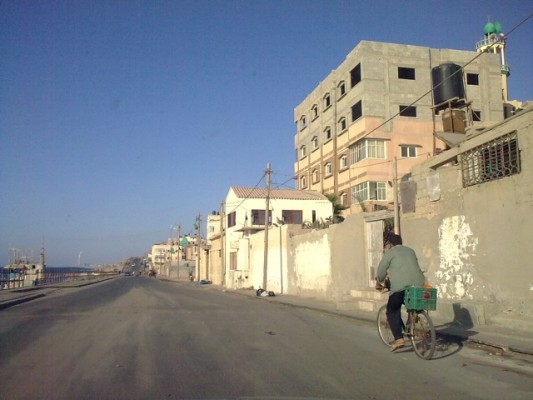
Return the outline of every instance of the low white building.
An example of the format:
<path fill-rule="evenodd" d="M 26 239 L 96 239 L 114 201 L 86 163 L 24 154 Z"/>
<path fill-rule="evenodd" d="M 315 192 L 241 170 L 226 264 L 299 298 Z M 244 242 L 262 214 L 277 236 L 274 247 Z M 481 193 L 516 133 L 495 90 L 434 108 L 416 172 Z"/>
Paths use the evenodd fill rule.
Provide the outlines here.
<path fill-rule="evenodd" d="M 265 218 L 268 198 L 268 227 L 290 224 L 310 226 L 325 223 L 333 218 L 333 205 L 327 197 L 317 191 L 305 191 L 290 189 L 275 189 L 240 187 L 231 187 L 225 199 L 224 225 L 225 231 L 223 237 L 224 278 L 227 288 L 234 288 L 256 286 L 249 278 L 253 275 L 258 276 L 257 271 L 250 271 L 251 265 L 251 252 L 250 238 L 254 233 L 265 230 L 266 223 Z"/>

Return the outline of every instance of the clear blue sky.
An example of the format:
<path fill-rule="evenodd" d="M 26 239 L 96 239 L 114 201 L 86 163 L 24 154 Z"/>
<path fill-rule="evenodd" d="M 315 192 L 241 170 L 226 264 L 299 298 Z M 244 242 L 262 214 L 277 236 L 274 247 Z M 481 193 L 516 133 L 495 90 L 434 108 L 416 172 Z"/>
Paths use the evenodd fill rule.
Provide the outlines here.
<path fill-rule="evenodd" d="M 152 244 L 168 240 L 171 225 L 181 223 L 184 232 L 192 231 L 195 217 L 218 210 L 231 185 L 256 186 L 270 162 L 273 170 L 272 185 L 293 188 L 294 132 L 293 110 L 361 40 L 368 40 L 475 51 L 475 42 L 482 38 L 487 17 L 501 22 L 505 33 L 533 12 L 533 2 L 520 0 L 476 1 L 273 1 L 113 1 L 3 0 L 0 4 L 0 265 L 8 263 L 10 247 L 39 249 L 44 242 L 49 266 L 77 265 L 80 250 L 83 264 L 110 263 L 148 252 Z M 511 67 L 509 98 L 521 100 L 532 99 L 532 18 L 508 36 L 507 62 Z"/>

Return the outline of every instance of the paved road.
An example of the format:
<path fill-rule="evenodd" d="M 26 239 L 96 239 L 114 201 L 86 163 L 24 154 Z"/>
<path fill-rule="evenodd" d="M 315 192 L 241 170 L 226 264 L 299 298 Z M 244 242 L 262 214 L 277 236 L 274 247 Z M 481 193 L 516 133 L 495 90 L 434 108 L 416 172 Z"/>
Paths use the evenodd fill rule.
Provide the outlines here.
<path fill-rule="evenodd" d="M 236 398 L 271 399 L 524 399 L 533 397 L 533 368 L 526 360 L 506 359 L 451 343 L 442 343 L 437 360 L 421 361 L 409 349 L 397 354 L 388 353 L 378 340 L 373 326 L 365 323 L 216 290 L 198 285 L 131 277 L 117 279 L 82 288 L 62 290 L 44 298 L 0 311 L 0 399 L 231 399 Z"/>

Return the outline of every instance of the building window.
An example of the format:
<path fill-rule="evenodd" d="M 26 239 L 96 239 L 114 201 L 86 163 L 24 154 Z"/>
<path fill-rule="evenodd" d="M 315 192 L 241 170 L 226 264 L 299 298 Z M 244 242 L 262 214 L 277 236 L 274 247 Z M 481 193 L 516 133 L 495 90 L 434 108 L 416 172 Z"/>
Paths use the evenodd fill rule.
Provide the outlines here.
<path fill-rule="evenodd" d="M 300 148 L 300 158 L 303 158 L 307 156 L 306 151 L 306 146 L 304 145 L 303 144 Z"/>
<path fill-rule="evenodd" d="M 413 158 L 417 157 L 417 155 L 416 146 L 408 145 L 402 145 L 401 147 L 400 145 L 401 151 L 401 157 L 406 158 Z"/>
<path fill-rule="evenodd" d="M 252 220 L 252 225 L 265 225 L 265 212 L 264 208 L 259 210 L 252 210 L 251 214 Z M 269 219 L 268 223 L 270 226 L 271 222 L 271 212 L 269 209 Z"/>
<path fill-rule="evenodd" d="M 479 74 L 471 73 L 467 73 L 466 82 L 467 80 L 467 85 L 471 85 L 478 86 L 479 84 Z"/>
<path fill-rule="evenodd" d="M 332 139 L 332 131 L 330 127 L 327 127 L 324 131 L 325 141 L 328 141 Z"/>
<path fill-rule="evenodd" d="M 342 117 L 339 121 L 339 129 L 340 133 L 341 133 L 347 129 L 347 127 L 346 118 Z"/>
<path fill-rule="evenodd" d="M 364 201 L 386 201 L 386 182 L 365 182 L 352 187 L 352 204 L 357 204 Z"/>
<path fill-rule="evenodd" d="M 312 145 L 312 149 L 315 150 L 318 148 L 318 137 L 316 136 L 314 136 L 311 141 Z"/>
<path fill-rule="evenodd" d="M 341 205 L 346 207 L 349 206 L 348 201 L 348 194 L 346 192 L 342 192 L 339 196 L 340 202 Z"/>
<path fill-rule="evenodd" d="M 314 169 L 312 172 L 312 179 L 314 184 L 318 183 L 319 181 L 319 173 L 317 169 Z"/>
<path fill-rule="evenodd" d="M 315 119 L 318 117 L 318 106 L 315 104 L 314 104 L 311 110 L 312 118 Z"/>
<path fill-rule="evenodd" d="M 401 79 L 411 80 L 415 80 L 415 70 L 414 68 L 398 67 L 398 78 Z"/>
<path fill-rule="evenodd" d="M 344 170 L 344 169 L 348 168 L 348 157 L 346 155 L 342 155 L 339 160 L 339 166 L 340 170 Z"/>
<path fill-rule="evenodd" d="M 307 122 L 306 117 L 305 115 L 300 118 L 300 130 L 302 130 L 306 128 L 307 126 Z"/>
<path fill-rule="evenodd" d="M 302 224 L 303 222 L 303 214 L 301 210 L 282 210 L 282 219 L 284 223 L 291 224 Z"/>
<path fill-rule="evenodd" d="M 344 81 L 341 81 L 338 86 L 339 94 L 340 97 L 344 96 L 346 93 L 346 85 Z"/>
<path fill-rule="evenodd" d="M 230 252 L 230 270 L 234 270 L 233 271 L 237 270 L 237 252 Z"/>
<path fill-rule="evenodd" d="M 478 122 L 482 121 L 481 116 L 481 111 L 472 110 L 472 120 Z"/>
<path fill-rule="evenodd" d="M 307 187 L 307 179 L 305 175 L 302 175 L 300 178 L 300 189 L 306 189 Z"/>
<path fill-rule="evenodd" d="M 328 93 L 324 96 L 323 101 L 324 105 L 324 109 L 326 109 L 330 107 L 331 105 L 331 97 L 329 93 Z"/>
<path fill-rule="evenodd" d="M 228 228 L 236 225 L 236 211 L 229 213 L 227 217 L 227 224 Z"/>
<path fill-rule="evenodd" d="M 463 188 L 513 175 L 521 172 L 521 166 L 520 155 L 516 131 L 508 134 L 471 149 L 461 154 L 461 164 L 463 183 Z"/>
<path fill-rule="evenodd" d="M 328 162 L 329 163 L 326 163 L 324 167 L 325 175 L 327 177 L 331 176 L 332 174 L 332 164 Z"/>
<path fill-rule="evenodd" d="M 363 139 L 350 148 L 351 154 L 351 164 L 354 164 L 362 160 L 368 158 L 385 159 L 385 141 L 376 139 Z"/>
<path fill-rule="evenodd" d="M 362 116 L 362 102 L 361 100 L 359 101 L 353 105 L 351 110 L 352 114 L 352 122 L 356 121 L 358 119 Z"/>
<path fill-rule="evenodd" d="M 351 85 L 352 88 L 358 84 L 361 80 L 361 65 L 360 62 L 357 66 L 352 69 L 350 73 Z"/>
<path fill-rule="evenodd" d="M 417 115 L 417 111 L 416 106 L 410 106 L 400 105 L 399 108 L 399 114 L 400 116 L 409 117 L 416 117 Z"/>

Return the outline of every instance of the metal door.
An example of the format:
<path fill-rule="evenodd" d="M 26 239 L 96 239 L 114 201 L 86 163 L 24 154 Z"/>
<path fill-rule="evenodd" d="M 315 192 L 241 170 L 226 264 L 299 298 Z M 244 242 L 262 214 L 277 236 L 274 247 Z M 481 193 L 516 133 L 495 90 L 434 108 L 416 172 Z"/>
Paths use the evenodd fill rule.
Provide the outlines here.
<path fill-rule="evenodd" d="M 377 273 L 377 269 L 383 255 L 383 240 L 384 220 L 377 220 L 375 221 L 366 221 L 365 226 L 366 247 L 367 253 L 367 262 L 368 270 L 369 286 L 373 287 L 375 284 L 375 278 Z"/>

